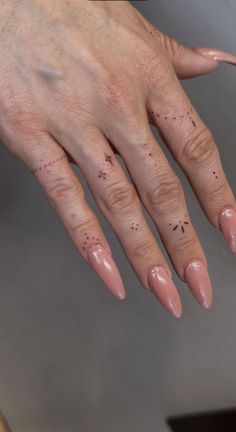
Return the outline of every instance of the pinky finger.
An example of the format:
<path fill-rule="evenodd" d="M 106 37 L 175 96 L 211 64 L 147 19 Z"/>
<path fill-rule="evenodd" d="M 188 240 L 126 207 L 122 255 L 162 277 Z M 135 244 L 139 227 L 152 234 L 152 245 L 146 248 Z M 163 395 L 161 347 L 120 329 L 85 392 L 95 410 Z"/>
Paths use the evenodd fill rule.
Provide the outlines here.
<path fill-rule="evenodd" d="M 71 168 L 65 151 L 49 136 L 40 141 L 38 146 L 34 144 L 34 151 L 30 151 L 24 159 L 25 163 L 29 166 L 32 174 L 36 176 L 50 203 L 60 218 L 65 228 L 73 242 L 87 262 L 89 262 L 106 285 L 115 296 L 122 300 L 125 298 L 125 289 L 118 269 L 112 257 L 111 250 L 98 221 L 94 213 L 89 206 L 86 201 L 83 189 L 77 177 Z"/>

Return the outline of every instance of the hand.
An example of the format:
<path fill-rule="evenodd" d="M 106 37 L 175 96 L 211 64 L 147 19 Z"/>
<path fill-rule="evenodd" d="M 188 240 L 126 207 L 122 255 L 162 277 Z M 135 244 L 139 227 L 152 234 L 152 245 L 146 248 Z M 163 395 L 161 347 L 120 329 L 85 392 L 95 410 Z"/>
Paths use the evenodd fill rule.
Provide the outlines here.
<path fill-rule="evenodd" d="M 235 58 L 224 53 L 207 49 L 193 50 L 185 48 L 158 31 L 134 8 L 127 2 L 117 2 L 77 0 L 2 0 L 0 15 L 0 48 L 1 56 L 0 87 L 0 137 L 13 153 L 23 160 L 40 183 L 49 201 L 61 219 L 72 240 L 82 255 L 95 269 L 112 292 L 122 300 L 125 296 L 125 290 L 118 270 L 111 256 L 111 250 L 95 215 L 87 203 L 82 187 L 69 162 L 73 162 L 79 165 L 100 208 L 116 233 L 127 256 L 139 279 L 147 290 L 151 291 L 175 317 L 181 316 L 181 301 L 171 277 L 171 271 L 141 211 L 141 200 L 153 220 L 179 277 L 188 284 L 197 301 L 208 309 L 212 301 L 212 288 L 207 269 L 207 261 L 189 216 L 181 183 L 169 165 L 150 128 L 150 123 L 157 127 L 170 151 L 185 172 L 210 222 L 216 227 L 221 228 L 232 250 L 236 252 L 236 208 L 234 196 L 226 179 L 213 138 L 183 90 L 178 78 L 188 78 L 213 71 L 221 61 L 235 62 Z M 115 152 L 123 158 L 130 175 L 130 180 L 121 167 Z"/>

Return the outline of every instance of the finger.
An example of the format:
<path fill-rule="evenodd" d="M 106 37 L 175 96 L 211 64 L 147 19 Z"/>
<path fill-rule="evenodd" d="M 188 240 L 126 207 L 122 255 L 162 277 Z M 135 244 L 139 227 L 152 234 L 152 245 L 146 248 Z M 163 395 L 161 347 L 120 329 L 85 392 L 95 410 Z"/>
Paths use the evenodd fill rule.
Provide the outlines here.
<path fill-rule="evenodd" d="M 179 43 L 173 38 L 160 31 L 153 25 L 141 14 L 140 15 L 147 31 L 151 36 L 157 45 L 161 44 L 168 53 L 175 71 L 179 79 L 185 79 L 208 74 L 217 68 L 221 62 L 236 65 L 236 57 L 226 52 L 210 48 L 189 48 Z"/>
<path fill-rule="evenodd" d="M 120 241 L 123 249 L 127 257 L 139 279 L 146 289 L 151 290 L 167 310 L 176 317 L 180 317 L 182 309 L 180 299 L 176 288 L 171 278 L 171 273 L 168 265 L 156 242 L 155 238 L 150 230 L 142 212 L 139 200 L 132 184 L 128 179 L 120 165 L 107 141 L 99 129 L 90 127 L 86 129 L 86 133 L 82 134 L 76 133 L 76 128 L 71 126 L 70 131 L 75 131 L 75 133 L 70 132 L 70 137 L 64 130 L 63 137 L 63 146 L 67 148 L 79 165 L 100 208 L 110 224 Z M 83 146 L 78 144 L 78 140 L 83 141 Z M 62 137 L 62 132 L 58 130 L 58 135 Z"/>
<path fill-rule="evenodd" d="M 166 80 L 165 85 L 168 90 L 168 98 L 166 93 L 162 87 L 161 95 L 158 95 L 158 83 L 149 97 L 148 109 L 152 117 L 152 123 L 156 125 L 177 162 L 179 163 L 188 177 L 202 207 L 211 223 L 216 227 L 221 228 L 229 245 L 233 251 L 235 251 L 236 237 L 236 219 L 235 212 L 236 208 L 234 196 L 222 167 L 220 155 L 211 132 L 207 128 L 190 102 L 175 74 L 170 65 L 170 71 L 165 74 Z"/>
<path fill-rule="evenodd" d="M 171 168 L 166 158 L 151 131 L 146 114 L 138 114 L 138 109 L 136 109 L 136 118 L 135 123 L 130 120 L 129 126 L 119 128 L 106 130 L 106 134 L 113 142 L 124 159 L 129 172 L 136 187 L 143 204 L 151 216 L 159 232 L 163 243 L 179 277 L 183 280 L 187 281 L 192 292 L 197 301 L 205 308 L 210 308 L 212 301 L 212 287 L 207 270 L 207 262 L 204 253 L 189 216 L 184 196 L 184 193 L 179 180 Z M 133 120 L 134 116 L 130 114 L 129 118 Z M 112 124 L 108 121 L 108 125 Z"/>
<path fill-rule="evenodd" d="M 95 215 L 86 202 L 82 187 L 77 177 L 72 170 L 68 162 L 66 154 L 52 138 L 48 136 L 38 137 L 38 142 L 29 143 L 30 148 L 24 158 L 25 163 L 30 167 L 32 174 L 36 176 L 50 203 L 61 219 L 70 237 L 75 245 L 86 261 L 90 263 L 103 281 L 114 295 L 120 299 L 125 299 L 125 291 L 122 280 L 116 265 L 111 256 L 111 250 Z"/>

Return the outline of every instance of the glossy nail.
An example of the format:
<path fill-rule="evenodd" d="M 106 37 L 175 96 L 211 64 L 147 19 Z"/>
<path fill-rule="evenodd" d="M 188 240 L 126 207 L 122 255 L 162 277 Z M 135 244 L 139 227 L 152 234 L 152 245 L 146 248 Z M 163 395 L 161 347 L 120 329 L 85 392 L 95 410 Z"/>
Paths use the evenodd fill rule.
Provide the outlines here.
<path fill-rule="evenodd" d="M 232 209 L 225 209 L 221 214 L 219 220 L 219 226 L 221 230 L 223 233 L 225 240 L 229 246 L 229 247 L 233 253 L 236 253 L 236 211 Z"/>
<path fill-rule="evenodd" d="M 210 278 L 208 273 L 207 268 L 203 262 L 197 260 L 192 262 L 186 266 L 184 274 L 185 281 L 186 281 L 193 295 L 199 304 L 203 307 L 207 309 L 211 308 L 212 300 L 212 286 Z"/>
<path fill-rule="evenodd" d="M 196 48 L 193 50 L 200 54 L 209 59 L 215 61 L 222 63 L 227 63 L 236 66 L 236 56 L 233 55 L 229 53 L 219 50 L 211 48 Z"/>
<path fill-rule="evenodd" d="M 182 308 L 180 298 L 177 290 L 171 278 L 168 273 L 164 267 L 159 266 L 157 267 L 152 267 L 149 271 L 148 277 L 148 281 L 150 289 L 161 303 L 174 317 L 179 318 L 182 313 Z"/>
<path fill-rule="evenodd" d="M 97 273 L 113 294 L 121 300 L 125 299 L 125 291 L 123 283 L 120 274 L 116 265 L 114 261 L 108 251 L 100 245 L 98 244 L 89 247 L 88 252 L 88 259 L 90 263 L 93 267 Z"/>

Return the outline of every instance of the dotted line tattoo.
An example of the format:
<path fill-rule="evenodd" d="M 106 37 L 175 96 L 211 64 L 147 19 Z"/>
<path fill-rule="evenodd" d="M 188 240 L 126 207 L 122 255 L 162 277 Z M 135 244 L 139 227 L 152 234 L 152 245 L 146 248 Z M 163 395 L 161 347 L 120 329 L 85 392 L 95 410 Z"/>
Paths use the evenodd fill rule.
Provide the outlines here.
<path fill-rule="evenodd" d="M 153 153 L 149 150 L 148 151 L 148 155 L 151 159 L 153 157 Z M 147 147 L 148 143 L 144 143 L 143 145 L 145 146 L 143 147 Z M 153 163 L 154 167 L 158 166 L 157 165 L 156 162 Z"/>
<path fill-rule="evenodd" d="M 187 112 L 185 115 L 183 114 L 177 117 L 175 115 L 174 117 L 168 116 L 163 116 L 159 113 L 157 113 L 153 111 L 151 111 L 152 115 L 160 119 L 163 118 L 165 120 L 172 120 L 176 121 L 176 120 L 180 119 L 182 120 L 186 118 L 191 121 L 192 124 L 195 129 L 196 127 L 196 122 L 193 120 L 192 115 L 193 108 L 191 106 L 190 111 L 191 112 Z"/>
<path fill-rule="evenodd" d="M 30 171 L 32 173 L 30 174 L 35 174 L 37 172 L 45 169 L 52 166 L 57 162 L 58 162 L 63 159 L 67 157 L 67 155 L 65 154 L 60 157 L 59 157 L 54 160 L 48 162 L 37 167 L 37 168 Z M 40 158 L 40 162 L 43 162 L 42 158 L 41 160 Z M 48 172 L 49 172 L 48 168 L 47 171 Z"/>

